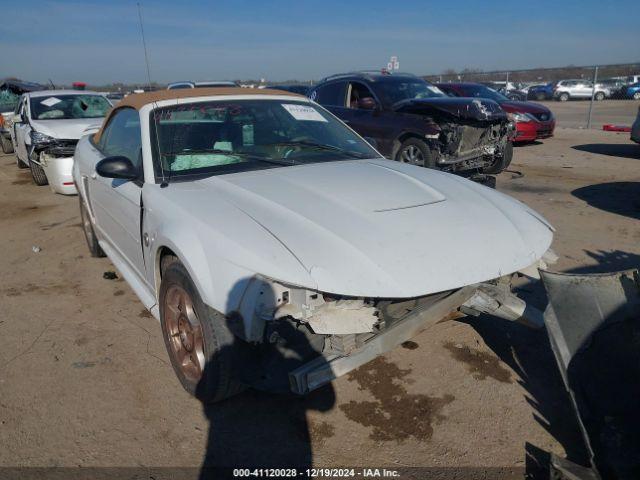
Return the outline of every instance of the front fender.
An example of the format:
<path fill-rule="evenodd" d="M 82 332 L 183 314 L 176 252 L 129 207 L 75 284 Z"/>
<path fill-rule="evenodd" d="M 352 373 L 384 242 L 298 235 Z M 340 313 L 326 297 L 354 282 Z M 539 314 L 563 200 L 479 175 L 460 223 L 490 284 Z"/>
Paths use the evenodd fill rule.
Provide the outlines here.
<path fill-rule="evenodd" d="M 204 303 L 219 312 L 226 315 L 238 311 L 241 299 L 253 279 L 258 275 L 285 283 L 314 289 L 315 285 L 308 272 L 282 243 L 240 211 L 212 196 L 210 202 L 220 208 L 198 210 L 199 206 L 188 204 L 176 185 L 170 185 L 166 190 L 155 185 L 146 185 L 143 189 L 143 202 L 145 210 L 143 231 L 149 235 L 150 245 L 147 251 L 147 278 L 155 287 L 155 294 L 158 299 L 160 287 L 160 261 L 164 247 L 172 251 L 185 266 Z M 253 331 L 248 318 L 245 322 L 245 331 Z"/>

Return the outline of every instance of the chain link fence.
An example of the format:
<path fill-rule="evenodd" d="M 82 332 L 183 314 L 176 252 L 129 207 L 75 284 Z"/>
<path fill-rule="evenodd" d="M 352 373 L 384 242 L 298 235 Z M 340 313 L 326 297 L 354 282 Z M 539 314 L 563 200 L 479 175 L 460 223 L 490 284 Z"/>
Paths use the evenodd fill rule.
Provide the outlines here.
<path fill-rule="evenodd" d="M 553 68 L 539 68 L 520 70 L 487 72 L 471 69 L 466 69 L 459 71 L 447 70 L 440 74 L 423 77 L 434 83 L 452 83 L 465 82 L 482 83 L 499 91 L 513 100 L 522 100 L 544 102 L 559 102 L 563 105 L 547 105 L 554 110 L 562 110 L 563 126 L 577 128 L 602 128 L 606 125 L 627 126 L 633 122 L 640 98 L 640 63 L 589 66 L 573 66 Z M 625 105 L 615 102 L 634 102 Z"/>

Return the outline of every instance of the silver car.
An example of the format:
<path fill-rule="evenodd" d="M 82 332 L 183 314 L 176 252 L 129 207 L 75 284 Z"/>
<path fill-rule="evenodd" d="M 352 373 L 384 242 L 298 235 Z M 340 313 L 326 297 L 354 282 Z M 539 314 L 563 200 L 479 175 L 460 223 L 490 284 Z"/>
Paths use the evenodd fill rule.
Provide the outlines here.
<path fill-rule="evenodd" d="M 73 156 L 76 145 L 87 128 L 99 125 L 112 105 L 103 94 L 97 92 L 69 90 L 48 90 L 25 93 L 20 98 L 10 133 L 19 168 L 30 168 L 35 185 L 49 185 L 54 192 L 69 195 L 77 193 L 72 177 Z"/>
<path fill-rule="evenodd" d="M 579 79 L 574 79 L 570 80 L 562 80 L 558 82 L 554 88 L 554 99 L 561 101 L 567 101 L 571 99 L 582 99 L 591 98 L 592 92 L 595 100 L 600 101 L 611 96 L 611 92 L 609 88 L 601 84 L 596 83 L 594 92 L 593 82 Z"/>

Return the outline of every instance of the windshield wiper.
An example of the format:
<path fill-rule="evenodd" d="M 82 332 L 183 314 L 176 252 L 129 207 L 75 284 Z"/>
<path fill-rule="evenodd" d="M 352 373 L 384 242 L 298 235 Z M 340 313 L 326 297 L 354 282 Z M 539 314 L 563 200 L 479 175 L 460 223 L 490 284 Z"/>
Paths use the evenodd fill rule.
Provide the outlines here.
<path fill-rule="evenodd" d="M 365 154 L 358 152 L 349 151 L 339 147 L 327 144 L 323 144 L 305 141 L 281 141 L 283 142 L 278 142 L 267 144 L 269 146 L 301 146 L 323 150 L 338 152 L 345 155 L 349 156 L 353 158 L 369 158 L 369 156 Z"/>

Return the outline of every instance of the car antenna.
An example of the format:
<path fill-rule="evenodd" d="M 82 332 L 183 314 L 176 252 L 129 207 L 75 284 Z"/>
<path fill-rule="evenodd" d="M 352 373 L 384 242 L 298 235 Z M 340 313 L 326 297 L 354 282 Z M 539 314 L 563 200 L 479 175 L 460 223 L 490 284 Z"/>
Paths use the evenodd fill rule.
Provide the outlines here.
<path fill-rule="evenodd" d="M 151 83 L 150 70 L 147 49 L 146 42 L 144 33 L 142 15 L 141 10 L 141 6 L 139 2 L 137 2 L 137 7 L 138 11 L 140 28 L 143 46 L 145 59 L 146 69 L 147 73 L 148 87 L 151 91 Z"/>

